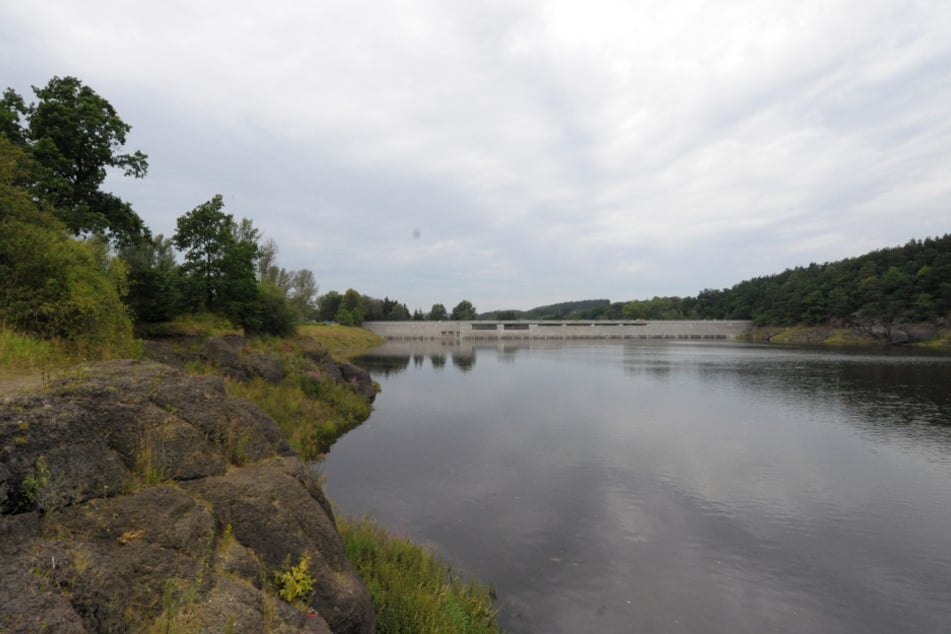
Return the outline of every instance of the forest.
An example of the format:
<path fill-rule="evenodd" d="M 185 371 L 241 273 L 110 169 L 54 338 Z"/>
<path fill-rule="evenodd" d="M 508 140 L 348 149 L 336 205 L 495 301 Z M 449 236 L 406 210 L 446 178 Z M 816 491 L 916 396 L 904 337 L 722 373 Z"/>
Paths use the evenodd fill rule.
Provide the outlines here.
<path fill-rule="evenodd" d="M 872 321 L 889 322 L 943 322 L 951 316 L 951 233 L 940 237 L 912 240 L 901 246 L 877 250 L 857 257 L 824 264 L 812 264 L 741 282 L 728 289 L 706 289 L 691 297 L 673 296 L 613 303 L 608 300 L 588 300 L 549 305 L 525 311 L 508 310 L 483 314 L 485 319 L 734 319 L 751 320 L 757 325 L 773 325 L 777 326 L 830 324 L 847 325 Z"/>

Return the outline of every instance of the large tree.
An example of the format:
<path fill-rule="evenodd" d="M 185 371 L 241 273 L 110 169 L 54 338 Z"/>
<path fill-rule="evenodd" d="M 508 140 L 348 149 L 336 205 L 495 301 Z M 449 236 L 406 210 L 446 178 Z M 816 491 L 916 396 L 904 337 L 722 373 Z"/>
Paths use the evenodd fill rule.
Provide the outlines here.
<path fill-rule="evenodd" d="M 467 300 L 461 300 L 453 309 L 450 317 L 452 320 L 467 321 L 475 320 L 477 316 L 476 310 L 472 303 Z"/>
<path fill-rule="evenodd" d="M 192 309 L 203 309 L 222 314 L 254 329 L 257 312 L 258 291 L 255 270 L 257 246 L 242 233 L 243 239 L 239 239 L 238 229 L 243 226 L 236 223 L 231 215 L 223 211 L 224 204 L 221 195 L 215 195 L 212 199 L 200 205 L 177 219 L 176 232 L 171 240 L 176 248 L 184 252 L 183 276 L 187 282 L 186 289 Z"/>
<path fill-rule="evenodd" d="M 141 152 L 121 153 L 131 126 L 124 122 L 110 103 L 76 77 L 52 77 L 45 87 L 32 87 L 38 101 L 28 105 L 13 89 L 7 89 L 0 100 L 0 134 L 29 153 L 40 167 L 31 185 L 34 194 L 51 205 L 56 216 L 75 234 L 108 234 L 118 243 L 128 244 L 149 236 L 148 230 L 129 204 L 113 194 L 101 190 L 109 168 L 121 169 L 125 175 L 140 178 L 148 172 L 147 156 Z"/>

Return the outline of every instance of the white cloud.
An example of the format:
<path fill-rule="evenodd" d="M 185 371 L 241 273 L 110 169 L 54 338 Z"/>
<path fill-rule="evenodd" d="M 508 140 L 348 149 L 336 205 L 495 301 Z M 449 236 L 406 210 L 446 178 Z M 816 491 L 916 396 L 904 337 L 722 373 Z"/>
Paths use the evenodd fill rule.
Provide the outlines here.
<path fill-rule="evenodd" d="M 798 264 L 852 255 L 859 244 L 876 248 L 947 231 L 951 129 L 945 113 L 951 100 L 951 4 L 937 0 L 908 3 L 895 0 L 803 2 L 721 1 L 444 3 L 431 1 L 127 3 L 102 0 L 17 2 L 0 0 L 0 68 L 22 88 L 57 74 L 76 74 L 116 104 L 152 158 L 152 174 L 141 184 L 116 183 L 150 222 L 165 223 L 220 190 L 236 214 L 258 214 L 257 224 L 278 240 L 289 266 L 314 268 L 323 289 L 353 286 L 427 307 L 451 294 L 486 293 L 472 301 L 514 305 L 567 292 L 621 299 L 640 283 L 648 294 L 689 293 Z M 755 241 L 770 240 L 767 256 Z"/>

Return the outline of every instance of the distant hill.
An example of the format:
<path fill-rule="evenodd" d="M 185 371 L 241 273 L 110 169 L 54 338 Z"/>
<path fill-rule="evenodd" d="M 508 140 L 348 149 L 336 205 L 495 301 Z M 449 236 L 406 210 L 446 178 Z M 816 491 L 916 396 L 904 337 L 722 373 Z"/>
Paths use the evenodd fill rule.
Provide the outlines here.
<path fill-rule="evenodd" d="M 611 307 L 611 301 L 607 299 L 591 299 L 587 300 L 571 301 L 536 307 L 525 311 L 515 310 L 498 310 L 480 314 L 479 319 L 494 320 L 492 319 L 506 320 L 529 319 L 564 319 L 581 318 L 580 314 L 601 308 Z"/>
<path fill-rule="evenodd" d="M 727 289 L 705 289 L 692 297 L 662 297 L 613 303 L 604 299 L 567 302 L 534 308 L 526 311 L 496 311 L 479 316 L 486 319 L 749 319 L 760 325 L 829 324 L 854 324 L 872 321 L 891 322 L 897 321 L 947 323 L 951 318 L 951 233 L 941 237 L 910 241 L 904 245 L 873 251 L 864 255 L 824 264 L 813 263 L 774 274 L 743 281 Z"/>

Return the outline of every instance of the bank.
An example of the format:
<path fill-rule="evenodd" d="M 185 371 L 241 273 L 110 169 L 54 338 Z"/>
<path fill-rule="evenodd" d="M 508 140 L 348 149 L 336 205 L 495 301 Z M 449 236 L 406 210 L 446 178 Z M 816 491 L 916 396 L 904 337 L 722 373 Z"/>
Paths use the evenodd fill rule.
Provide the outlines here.
<path fill-rule="evenodd" d="M 932 348 L 945 349 L 951 346 L 951 327 L 943 323 L 917 322 L 913 323 L 897 322 L 868 321 L 846 326 L 841 324 L 778 326 L 761 325 L 752 327 L 737 339 L 761 343 L 856 346 L 870 346 L 907 345 Z"/>
<path fill-rule="evenodd" d="M 496 632 L 491 589 L 459 578 L 432 553 L 389 534 L 366 518 L 338 518 L 322 492 L 318 458 L 341 434 L 367 417 L 376 386 L 345 358 L 374 347 L 380 341 L 365 331 L 329 327 L 292 339 L 245 339 L 236 332 L 182 334 L 144 343 L 143 358 L 41 369 L 43 389 L 0 395 L 0 561 L 0 631 L 299 631 L 333 632 L 444 631 Z"/>

